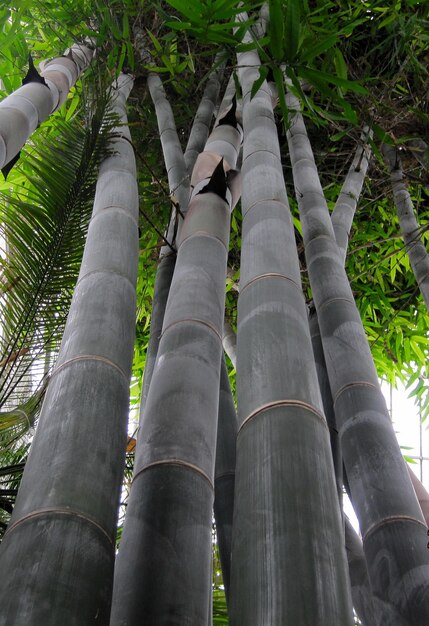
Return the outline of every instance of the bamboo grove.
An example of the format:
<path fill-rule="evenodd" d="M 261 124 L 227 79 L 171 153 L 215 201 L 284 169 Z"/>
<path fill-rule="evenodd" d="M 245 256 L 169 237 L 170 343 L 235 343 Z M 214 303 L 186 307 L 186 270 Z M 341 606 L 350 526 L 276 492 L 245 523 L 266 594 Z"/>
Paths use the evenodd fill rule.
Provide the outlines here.
<path fill-rule="evenodd" d="M 0 121 L 1 207 L 0 408 L 0 625 L 230 626 L 424 626 L 429 618 L 428 492 L 403 459 L 379 381 L 404 381 L 427 415 L 428 293 L 428 165 L 427 52 L 429 16 L 425 3 L 409 0 L 387 7 L 380 2 L 183 0 L 164 2 L 64 2 L 63 6 L 44 0 L 35 7 L 25 2 L 0 10 L 2 43 Z M 358 535 L 342 509 L 346 492 L 361 526 Z"/>

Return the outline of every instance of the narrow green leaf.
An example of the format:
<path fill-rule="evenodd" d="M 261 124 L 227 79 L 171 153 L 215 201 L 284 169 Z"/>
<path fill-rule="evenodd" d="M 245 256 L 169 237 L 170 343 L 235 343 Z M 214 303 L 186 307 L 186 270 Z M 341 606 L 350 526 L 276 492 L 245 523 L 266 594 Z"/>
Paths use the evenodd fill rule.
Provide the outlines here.
<path fill-rule="evenodd" d="M 187 18 L 196 24 L 204 24 L 201 13 L 198 9 L 201 7 L 201 3 L 193 3 L 186 0 L 167 0 L 167 3 L 172 7 L 181 13 Z"/>
<path fill-rule="evenodd" d="M 336 48 L 334 52 L 334 60 L 337 76 L 342 79 L 347 80 L 348 76 L 348 70 L 346 62 L 342 53 L 339 48 Z"/>
<path fill-rule="evenodd" d="M 284 20 L 281 0 L 269 0 L 269 13 L 270 17 L 269 22 L 270 49 L 275 60 L 279 61 L 283 61 L 284 41 Z"/>
<path fill-rule="evenodd" d="M 334 46 L 338 38 L 337 34 L 333 34 L 315 44 L 309 44 L 302 47 L 300 54 L 300 58 L 302 62 L 309 62 L 311 61 Z M 311 33 L 311 38 L 314 39 L 314 35 L 315 34 Z"/>
<path fill-rule="evenodd" d="M 79 94 L 75 94 L 71 100 L 66 112 L 65 119 L 67 122 L 72 117 L 74 112 L 75 112 L 80 100 Z"/>
<path fill-rule="evenodd" d="M 146 31 L 156 51 L 156 52 L 160 53 L 162 50 L 162 46 L 158 40 L 153 33 L 152 33 L 148 30 Z"/>
<path fill-rule="evenodd" d="M 259 71 L 259 76 L 255 81 L 252 87 L 251 92 L 251 97 L 252 99 L 259 90 L 266 78 L 268 74 L 268 67 L 266 66 L 260 66 Z"/>
<path fill-rule="evenodd" d="M 348 89 L 364 95 L 368 94 L 367 89 L 357 82 L 344 79 L 331 74 L 306 67 L 300 66 L 299 69 L 299 74 L 304 78 L 315 84 L 330 83 L 348 90 Z"/>
<path fill-rule="evenodd" d="M 285 96 L 284 79 L 282 71 L 276 66 L 273 69 L 273 73 L 277 89 L 280 107 L 283 115 L 283 122 L 287 128 L 288 123 L 289 113 L 287 105 Z"/>
<path fill-rule="evenodd" d="M 122 34 L 123 37 L 125 41 L 129 38 L 129 23 L 128 16 L 124 11 L 123 15 Z"/>
<path fill-rule="evenodd" d="M 270 43 L 268 42 L 270 41 L 269 37 L 264 37 L 256 41 L 252 41 L 247 43 L 241 43 L 237 45 L 235 49 L 237 53 L 241 52 L 245 52 L 253 50 L 263 46 L 265 46 Z"/>
<path fill-rule="evenodd" d="M 292 62 L 295 58 L 298 50 L 300 38 L 300 28 L 301 6 L 301 0 L 288 0 L 287 5 L 286 13 L 285 36 L 285 43 L 284 47 L 287 61 Z"/>

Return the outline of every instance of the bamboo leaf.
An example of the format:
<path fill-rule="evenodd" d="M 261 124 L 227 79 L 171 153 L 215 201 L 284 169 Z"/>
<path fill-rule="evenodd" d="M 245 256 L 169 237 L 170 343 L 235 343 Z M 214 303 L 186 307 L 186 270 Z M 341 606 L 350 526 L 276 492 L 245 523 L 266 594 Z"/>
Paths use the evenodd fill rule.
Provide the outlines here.
<path fill-rule="evenodd" d="M 310 62 L 334 46 L 337 41 L 338 37 L 336 34 L 329 36 L 315 44 L 313 44 L 314 34 L 311 33 L 309 37 L 309 42 L 305 42 L 308 44 L 300 51 L 300 60 L 303 62 Z"/>
<path fill-rule="evenodd" d="M 251 92 L 251 97 L 252 99 L 259 90 L 266 78 L 268 74 L 268 67 L 264 65 L 259 67 L 259 76 L 255 81 L 252 87 Z"/>
<path fill-rule="evenodd" d="M 289 0 L 287 3 L 286 13 L 285 34 L 285 43 L 284 45 L 286 60 L 291 62 L 295 59 L 299 46 L 301 26 L 300 24 L 301 12 L 301 0 Z"/>
<path fill-rule="evenodd" d="M 368 93 L 367 89 L 357 82 L 344 79 L 331 74 L 306 67 L 300 66 L 298 72 L 302 77 L 319 86 L 324 83 L 330 83 L 338 86 L 346 90 L 351 90 L 364 95 Z"/>
<path fill-rule="evenodd" d="M 282 61 L 284 52 L 284 19 L 281 0 L 269 0 L 269 11 L 270 15 L 268 32 L 270 37 L 270 48 L 275 60 Z"/>
<path fill-rule="evenodd" d="M 199 9 L 202 6 L 197 3 L 193 3 L 186 0 L 167 0 L 167 3 L 172 7 L 181 13 L 195 24 L 203 24 L 202 15 Z"/>
<path fill-rule="evenodd" d="M 334 57 L 335 67 L 337 72 L 337 76 L 342 79 L 347 81 L 348 73 L 347 65 L 343 55 L 340 49 L 336 48 L 334 52 Z"/>

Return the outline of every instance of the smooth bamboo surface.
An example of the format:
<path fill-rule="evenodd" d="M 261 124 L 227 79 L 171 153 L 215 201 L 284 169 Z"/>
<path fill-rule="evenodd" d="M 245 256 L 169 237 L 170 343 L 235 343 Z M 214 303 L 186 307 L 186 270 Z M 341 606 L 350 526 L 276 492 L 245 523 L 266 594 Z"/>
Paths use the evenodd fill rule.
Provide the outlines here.
<path fill-rule="evenodd" d="M 244 136 L 242 178 L 242 250 L 237 342 L 237 398 L 240 429 L 238 435 L 230 601 L 232 626 L 259 626 L 263 624 L 352 624 L 352 611 L 340 511 L 337 498 L 328 429 L 320 396 L 301 282 L 293 228 L 284 182 L 270 89 L 265 82 L 251 100 L 250 89 L 258 76 L 259 59 L 253 51 L 238 54 L 239 79 L 242 87 Z"/>
<path fill-rule="evenodd" d="M 366 126 L 361 135 L 359 144 L 356 149 L 355 154 L 332 213 L 331 218 L 338 247 L 344 263 L 346 256 L 350 232 L 354 216 L 370 161 L 371 151 L 369 146 L 365 141 L 373 135 Z"/>
<path fill-rule="evenodd" d="M 214 514 L 223 581 L 227 602 L 229 602 L 230 586 L 231 556 L 235 474 L 236 456 L 236 439 L 238 426 L 236 412 L 230 386 L 227 369 L 224 358 L 222 357 L 221 366 L 218 426 L 217 434 L 215 472 L 215 487 Z"/>
<path fill-rule="evenodd" d="M 206 626 L 210 610 L 211 588 L 211 541 L 215 456 L 222 346 L 221 340 L 224 310 L 226 267 L 229 230 L 230 208 L 224 200 L 213 192 L 193 196 L 184 224 L 165 313 L 160 343 L 138 438 L 133 481 L 125 525 L 116 568 L 111 624 L 140 624 L 142 614 L 148 624 L 171 626 L 188 623 L 197 626 Z M 223 126 L 224 145 L 222 152 L 230 151 L 229 144 L 236 144 L 235 153 L 241 140 L 240 133 L 231 127 Z M 199 171 L 204 171 L 204 160 L 208 159 L 213 170 L 220 157 L 213 163 L 213 153 L 201 154 Z M 138 582 L 133 574 L 139 572 Z"/>
<path fill-rule="evenodd" d="M 75 44 L 64 53 L 68 56 L 61 56 L 43 64 L 41 75 L 45 80 L 46 85 L 39 82 L 30 82 L 24 85 L 0 102 L 0 169 L 9 163 L 18 153 L 34 130 L 52 113 L 56 111 L 64 102 L 71 88 L 85 69 L 89 66 L 94 53 L 93 49 L 83 44 Z"/>
<path fill-rule="evenodd" d="M 394 201 L 399 221 L 400 230 L 405 243 L 406 248 L 412 269 L 418 286 L 420 290 L 427 308 L 429 309 L 429 256 L 421 236 L 421 229 L 416 217 L 412 200 L 409 192 L 404 182 L 401 161 L 397 150 L 391 145 L 384 144 L 383 148 L 383 152 L 390 171 L 391 182 Z"/>
<path fill-rule="evenodd" d="M 412 487 L 379 384 L 369 347 L 338 248 L 314 160 L 297 100 L 288 94 L 288 107 L 296 112 L 287 135 L 303 232 L 308 270 L 319 322 L 347 476 L 364 540 L 364 546 L 374 598 L 388 604 L 404 620 L 415 626 L 423 626 L 429 618 L 429 556 L 427 548 L 426 526 Z"/>
<path fill-rule="evenodd" d="M 138 258 L 138 199 L 134 159 L 128 128 L 119 126 L 114 143 L 115 154 L 104 161 L 101 167 L 81 270 L 75 290 L 57 363 L 51 378 L 10 524 L 1 546 L 0 556 L 2 571 L 9 573 L 2 582 L 0 623 L 27 626 L 73 626 L 107 623 L 110 609 L 117 516 L 127 435 L 129 388 L 135 329 L 135 286 Z M 132 86 L 132 78 L 121 74 L 115 87 L 116 96 L 113 108 L 120 116 L 122 122 L 126 122 L 125 103 Z"/>

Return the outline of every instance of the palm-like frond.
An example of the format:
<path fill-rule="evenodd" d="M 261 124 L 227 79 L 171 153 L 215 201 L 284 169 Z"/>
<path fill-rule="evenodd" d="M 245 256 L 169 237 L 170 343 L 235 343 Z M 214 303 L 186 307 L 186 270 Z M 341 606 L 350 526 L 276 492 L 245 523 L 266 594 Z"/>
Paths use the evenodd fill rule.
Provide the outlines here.
<path fill-rule="evenodd" d="M 0 480 L 0 538 L 2 537 L 9 521 L 15 501 L 17 491 L 21 480 L 29 445 L 27 442 L 14 449 L 4 450 L 1 455 Z"/>

